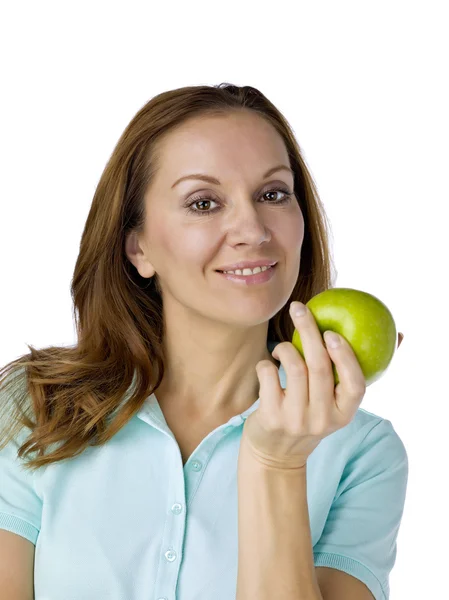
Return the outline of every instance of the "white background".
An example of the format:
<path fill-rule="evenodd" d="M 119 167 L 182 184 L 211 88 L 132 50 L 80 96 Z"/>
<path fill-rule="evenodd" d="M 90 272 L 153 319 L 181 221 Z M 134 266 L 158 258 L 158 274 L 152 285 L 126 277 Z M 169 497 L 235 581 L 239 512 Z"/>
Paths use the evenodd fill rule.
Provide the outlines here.
<path fill-rule="evenodd" d="M 448 125 L 448 19 L 443 16 L 448 2 L 377 1 L 251 2 L 87 2 L 4 2 L 0 15 L 1 94 L 0 99 L 1 204 L 0 269 L 0 361 L 2 365 L 29 351 L 25 344 L 41 347 L 76 343 L 69 288 L 81 235 L 97 183 L 119 136 L 137 111 L 156 94 L 178 87 L 226 82 L 257 87 L 281 110 L 293 127 L 330 219 L 339 287 L 350 287 L 373 293 L 388 306 L 405 338 L 384 378 L 368 388 L 362 407 L 391 421 L 407 448 L 410 466 L 408 493 L 398 543 L 397 561 L 390 578 L 392 600 L 444 597 L 447 592 L 447 523 L 449 456 L 447 445 L 448 353 L 444 337 L 448 335 Z"/>

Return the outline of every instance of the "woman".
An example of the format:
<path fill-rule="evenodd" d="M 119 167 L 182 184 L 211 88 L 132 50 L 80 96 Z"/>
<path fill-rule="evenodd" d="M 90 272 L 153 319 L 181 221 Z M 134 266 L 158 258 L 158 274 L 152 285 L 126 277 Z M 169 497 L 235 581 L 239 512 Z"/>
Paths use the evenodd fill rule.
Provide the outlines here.
<path fill-rule="evenodd" d="M 259 589 L 280 591 L 287 578 L 314 597 L 339 584 L 374 598 L 389 597 L 388 576 L 395 562 L 397 534 L 404 507 L 408 470 L 406 450 L 391 423 L 358 407 L 365 391 L 356 359 L 347 343 L 341 355 L 326 350 L 313 320 L 307 321 L 314 349 L 325 363 L 327 386 L 332 363 L 344 356 L 359 384 L 351 418 L 314 442 L 300 455 L 305 467 L 286 486 L 282 501 L 293 508 L 286 528 L 286 511 L 275 514 L 274 505 L 260 507 L 259 496 L 284 486 L 285 470 L 265 488 L 257 469 L 257 444 L 263 431 L 257 419 L 270 404 L 261 394 L 268 381 L 286 391 L 288 371 L 282 360 L 302 360 L 290 343 L 294 329 L 304 326 L 288 312 L 293 300 L 303 303 L 334 284 L 325 213 L 291 127 L 274 105 L 255 88 L 224 85 L 180 88 L 157 95 L 136 114 L 122 135 L 97 186 L 82 238 L 72 283 L 78 339 L 76 346 L 35 349 L 4 367 L 1 392 L 0 481 L 0 550 L 26 593 L 33 589 L 36 598 L 174 599 L 178 600 L 248 598 Z M 254 262 L 265 266 L 258 272 L 223 273 Z M 243 460 L 243 438 L 255 452 Z M 270 355 L 276 346 L 279 360 Z"/>

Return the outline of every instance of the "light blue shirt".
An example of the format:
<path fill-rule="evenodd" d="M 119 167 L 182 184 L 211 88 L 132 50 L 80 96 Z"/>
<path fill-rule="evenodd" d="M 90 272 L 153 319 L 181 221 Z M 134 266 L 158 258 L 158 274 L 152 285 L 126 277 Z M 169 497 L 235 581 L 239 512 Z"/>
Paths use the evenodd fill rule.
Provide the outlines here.
<path fill-rule="evenodd" d="M 238 560 L 238 508 L 237 463 L 244 420 L 259 406 L 259 399 L 246 411 L 218 427 L 203 439 L 184 466 L 178 445 L 153 394 L 147 399 L 139 412 L 103 447 L 90 447 L 77 457 L 44 467 L 35 473 L 23 471 L 16 451 L 30 432 L 24 432 L 0 451 L 0 527 L 24 537 L 35 545 L 34 583 L 36 600 L 235 600 Z M 351 423 L 324 439 L 307 460 L 307 493 L 315 566 L 333 567 L 360 579 L 378 600 L 389 599 L 389 575 L 395 563 L 398 533 L 404 509 L 408 476 L 408 459 L 406 449 L 390 421 L 359 408 Z M 281 386 L 286 388 L 286 374 L 281 364 L 279 371 Z"/>

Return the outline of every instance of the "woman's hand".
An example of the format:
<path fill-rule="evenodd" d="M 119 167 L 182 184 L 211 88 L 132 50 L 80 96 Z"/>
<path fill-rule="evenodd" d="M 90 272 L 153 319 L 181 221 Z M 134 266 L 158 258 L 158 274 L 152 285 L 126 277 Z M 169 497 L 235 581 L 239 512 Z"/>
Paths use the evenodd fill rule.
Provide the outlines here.
<path fill-rule="evenodd" d="M 366 390 L 365 378 L 354 352 L 346 340 L 340 336 L 341 343 L 337 348 L 326 347 L 313 315 L 307 307 L 305 315 L 296 317 L 293 312 L 299 303 L 294 302 L 289 310 L 296 329 L 300 334 L 306 362 L 291 342 L 283 342 L 277 345 L 272 356 L 281 362 L 287 375 L 287 387 L 284 392 L 280 385 L 276 366 L 268 360 L 261 361 L 255 366 L 260 382 L 260 405 L 246 420 L 241 438 L 255 458 L 267 466 L 284 469 L 289 468 L 304 468 L 308 458 L 321 440 L 350 423 L 358 410 Z M 336 364 L 340 381 L 335 388 L 332 361 Z M 398 348 L 404 336 L 399 332 Z"/>

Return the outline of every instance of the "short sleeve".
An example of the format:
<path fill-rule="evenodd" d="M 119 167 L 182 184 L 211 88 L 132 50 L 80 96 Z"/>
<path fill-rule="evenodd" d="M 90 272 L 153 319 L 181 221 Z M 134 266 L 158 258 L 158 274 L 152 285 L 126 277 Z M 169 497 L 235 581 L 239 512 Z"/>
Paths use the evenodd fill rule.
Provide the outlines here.
<path fill-rule="evenodd" d="M 372 427 L 346 465 L 321 536 L 314 548 L 315 567 L 331 567 L 345 572 L 361 580 L 370 590 L 376 600 L 388 600 L 390 596 L 389 583 L 389 575 L 396 561 L 398 534 L 404 510 L 408 477 L 408 457 L 405 447 L 390 421 L 383 419 Z"/>
<path fill-rule="evenodd" d="M 0 449 L 0 529 L 11 531 L 27 539 L 35 545 L 40 531 L 42 510 L 42 501 L 35 489 L 35 472 L 24 469 L 22 460 L 17 457 L 18 450 L 27 437 L 25 429 L 24 435 L 10 441 L 4 448 Z"/>

